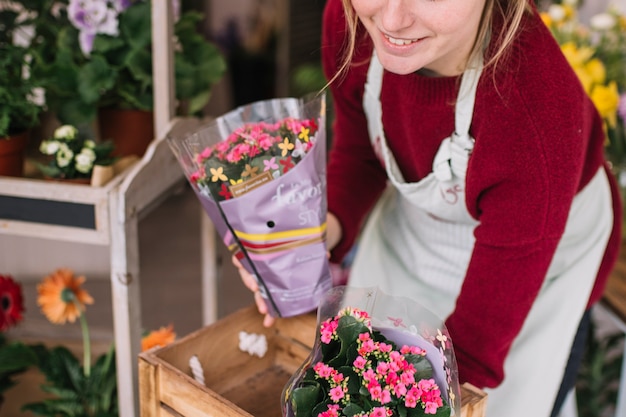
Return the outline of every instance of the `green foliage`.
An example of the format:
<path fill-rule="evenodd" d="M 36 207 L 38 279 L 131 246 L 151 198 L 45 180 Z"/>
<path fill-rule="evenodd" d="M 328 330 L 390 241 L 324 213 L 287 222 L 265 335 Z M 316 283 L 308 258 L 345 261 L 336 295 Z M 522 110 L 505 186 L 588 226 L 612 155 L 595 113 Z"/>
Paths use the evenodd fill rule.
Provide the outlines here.
<path fill-rule="evenodd" d="M 30 411 L 36 415 L 54 417 L 118 417 L 117 390 L 117 385 L 114 348 L 112 347 L 92 365 L 90 373 L 86 375 L 83 368 L 73 354 L 66 348 L 62 346 L 49 349 L 42 345 L 35 345 L 30 347 L 37 357 L 37 366 L 46 379 L 46 383 L 41 386 L 42 390 L 53 395 L 53 398 L 26 404 L 21 408 L 25 411 Z"/>
<path fill-rule="evenodd" d="M 600 336 L 597 331 L 597 326 L 592 319 L 587 339 L 587 346 L 576 383 L 576 392 L 579 417 L 596 417 L 606 415 L 611 415 L 611 410 L 616 403 L 619 386 L 623 356 L 621 352 L 623 353 L 624 333 L 617 333 Z"/>
<path fill-rule="evenodd" d="M 39 115 L 43 109 L 43 103 L 39 103 L 34 98 L 34 89 L 41 86 L 38 80 L 32 76 L 29 61 L 29 51 L 26 47 L 13 44 L 14 34 L 20 31 L 22 27 L 17 13 L 9 9 L 0 9 L 0 138 L 19 133 L 36 126 L 39 122 Z"/>
<path fill-rule="evenodd" d="M 359 355 L 359 336 L 364 333 L 370 334 L 373 341 L 385 343 L 391 345 L 394 350 L 399 350 L 395 343 L 376 330 L 370 330 L 362 320 L 348 314 L 339 318 L 335 333 L 337 337 L 330 340 L 330 343 L 321 343 L 321 362 L 331 367 L 343 376 L 342 380 L 347 382 L 347 390 L 344 396 L 347 402 L 341 405 L 341 416 L 356 416 L 365 412 L 369 413 L 375 407 L 387 406 L 396 415 L 407 417 L 422 417 L 426 415 L 444 417 L 450 417 L 451 409 L 449 405 L 445 403 L 437 409 L 435 414 L 427 414 L 420 404 L 416 408 L 406 407 L 403 397 L 392 396 L 388 402 L 382 404 L 372 397 L 367 388 L 363 383 L 363 377 L 358 374 L 353 364 L 355 360 Z M 308 368 L 290 395 L 290 403 L 295 417 L 311 417 L 328 411 L 328 407 L 336 404 L 331 399 L 329 394 L 334 385 L 328 379 L 320 378 L 312 368 Z M 418 354 L 406 354 L 404 359 L 417 370 L 414 376 L 416 381 L 433 378 L 433 371 L 432 366 L 426 357 Z M 368 354 L 368 360 L 373 361 L 371 369 L 376 369 L 379 362 L 385 361 L 383 352 Z"/>
<path fill-rule="evenodd" d="M 33 55 L 38 78 L 46 80 L 48 104 L 63 124 L 69 124 L 80 127 L 96 118 L 98 107 L 112 107 L 126 109 L 153 110 L 152 40 L 151 23 L 151 1 L 137 0 L 119 15 L 119 36 L 99 34 L 95 37 L 90 56 L 82 55 L 78 39 L 78 31 L 69 20 L 65 8 L 61 8 L 58 16 L 53 16 L 49 11 L 50 1 L 44 0 L 41 5 L 33 5 L 34 15 L 33 22 L 36 32 Z M 208 102 L 212 86 L 221 78 L 226 68 L 225 60 L 215 45 L 204 38 L 197 30 L 203 16 L 195 11 L 183 13 L 174 26 L 175 44 L 175 75 L 176 97 L 184 106 L 179 106 L 179 115 L 197 115 Z M 68 0 L 61 0 L 60 3 L 67 5 Z"/>
<path fill-rule="evenodd" d="M 35 364 L 37 360 L 36 356 L 30 348 L 21 342 L 8 342 L 3 334 L 0 332 L 0 397 L 7 390 L 15 385 L 14 377 L 27 370 L 27 368 Z"/>

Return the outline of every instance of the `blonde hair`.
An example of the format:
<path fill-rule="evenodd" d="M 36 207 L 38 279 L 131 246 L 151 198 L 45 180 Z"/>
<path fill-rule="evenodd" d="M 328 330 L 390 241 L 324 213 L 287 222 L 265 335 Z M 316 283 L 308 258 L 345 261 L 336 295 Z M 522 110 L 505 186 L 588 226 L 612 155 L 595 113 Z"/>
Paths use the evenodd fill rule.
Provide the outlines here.
<path fill-rule="evenodd" d="M 491 33 L 493 19 L 499 15 L 502 19 L 502 30 L 497 39 L 490 41 L 495 42 L 496 47 L 490 55 L 484 64 L 485 68 L 495 66 L 505 57 L 509 47 L 513 42 L 519 29 L 524 14 L 531 11 L 529 0 L 486 0 L 481 19 L 478 32 L 471 52 L 467 62 L 471 62 L 473 58 L 483 53 L 482 45 L 486 43 Z M 341 0 L 346 18 L 347 36 L 344 55 L 337 72 L 328 83 L 330 84 L 346 72 L 352 61 L 357 42 L 357 36 L 359 20 L 352 7 L 351 0 Z"/>

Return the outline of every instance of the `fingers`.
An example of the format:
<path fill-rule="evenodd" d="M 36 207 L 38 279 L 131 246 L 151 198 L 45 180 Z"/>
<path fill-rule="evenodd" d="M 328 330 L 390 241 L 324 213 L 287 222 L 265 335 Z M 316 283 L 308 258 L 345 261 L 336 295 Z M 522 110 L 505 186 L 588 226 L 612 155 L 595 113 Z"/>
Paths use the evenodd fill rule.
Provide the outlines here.
<path fill-rule="evenodd" d="M 263 327 L 271 327 L 276 319 L 269 315 L 269 311 L 265 299 L 262 297 L 256 278 L 246 270 L 238 259 L 233 254 L 232 258 L 232 262 L 237 269 L 241 277 L 244 284 L 249 290 L 253 292 L 255 303 L 259 312 L 265 316 L 263 322 Z"/>
<path fill-rule="evenodd" d="M 238 259 L 233 255 L 232 257 L 232 261 L 234 265 L 237 269 L 241 277 L 244 284 L 250 291 L 255 292 L 259 291 L 258 284 L 254 276 L 247 271 L 242 265 Z"/>

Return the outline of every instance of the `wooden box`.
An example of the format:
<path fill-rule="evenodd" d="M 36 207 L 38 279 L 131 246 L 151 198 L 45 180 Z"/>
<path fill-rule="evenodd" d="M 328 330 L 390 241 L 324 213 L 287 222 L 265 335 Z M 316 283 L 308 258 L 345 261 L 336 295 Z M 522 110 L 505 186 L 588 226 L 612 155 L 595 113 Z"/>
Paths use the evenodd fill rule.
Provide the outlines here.
<path fill-rule="evenodd" d="M 271 329 L 262 327 L 262 316 L 252 306 L 241 310 L 209 326 L 203 328 L 165 347 L 144 352 L 139 355 L 139 384 L 141 417 L 183 416 L 188 417 L 227 417 L 236 416 L 281 417 L 280 398 L 282 390 L 290 377 L 310 354 L 315 336 L 316 317 L 312 314 L 279 320 Z M 462 417 L 485 417 L 486 393 L 465 384 L 462 388 Z M 242 352 L 239 348 L 239 331 L 267 335 L 268 352 L 261 358 Z M 192 376 L 188 359 L 197 354 L 204 371 L 205 385 L 200 384 Z"/>

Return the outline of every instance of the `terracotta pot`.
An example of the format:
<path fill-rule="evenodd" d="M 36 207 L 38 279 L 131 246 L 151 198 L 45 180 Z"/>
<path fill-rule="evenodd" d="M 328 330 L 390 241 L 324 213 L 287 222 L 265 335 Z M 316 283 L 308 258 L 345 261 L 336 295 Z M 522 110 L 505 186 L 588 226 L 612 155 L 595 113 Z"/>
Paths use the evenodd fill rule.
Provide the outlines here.
<path fill-rule="evenodd" d="M 147 148 L 155 137 L 153 118 L 153 112 L 149 111 L 127 109 L 101 108 L 98 117 L 100 140 L 112 140 L 115 145 L 113 155 L 118 157 L 133 155 L 140 157 L 144 154 Z"/>
<path fill-rule="evenodd" d="M 91 178 L 55 178 L 47 176 L 44 175 L 44 180 L 52 182 L 59 182 L 71 184 L 90 185 L 91 183 Z"/>
<path fill-rule="evenodd" d="M 29 131 L 25 131 L 19 134 L 10 136 L 7 138 L 0 138 L 0 175 L 7 176 L 19 177 L 23 176 L 24 163 L 25 153 L 29 137 Z"/>

